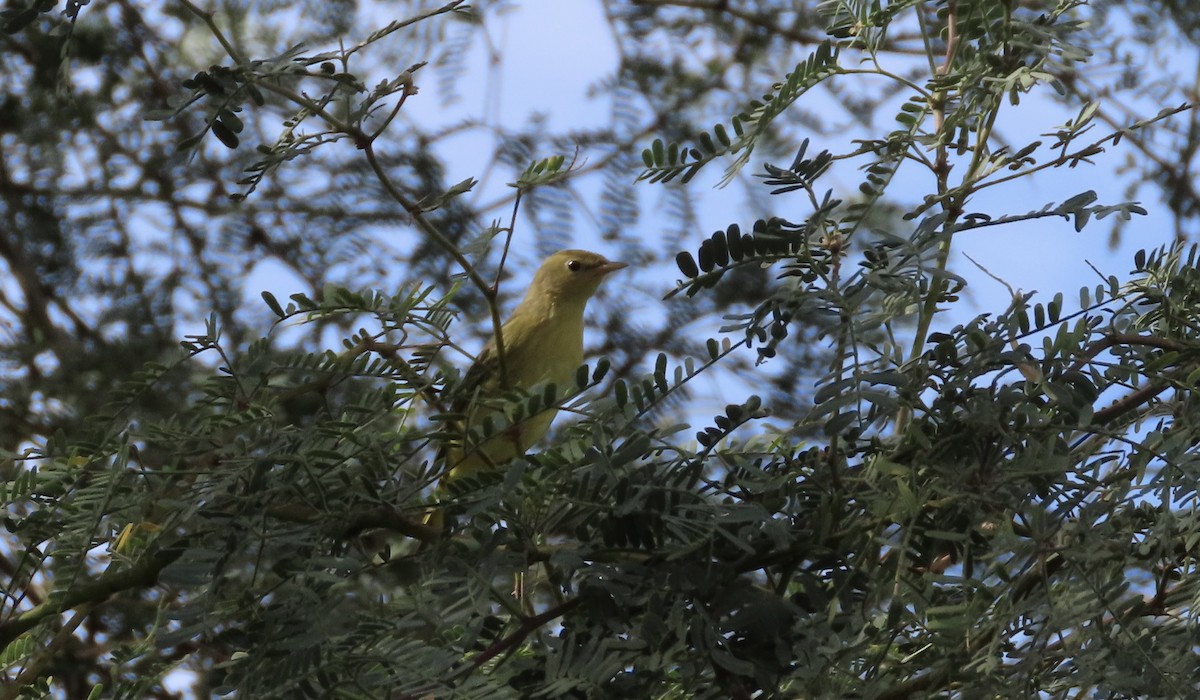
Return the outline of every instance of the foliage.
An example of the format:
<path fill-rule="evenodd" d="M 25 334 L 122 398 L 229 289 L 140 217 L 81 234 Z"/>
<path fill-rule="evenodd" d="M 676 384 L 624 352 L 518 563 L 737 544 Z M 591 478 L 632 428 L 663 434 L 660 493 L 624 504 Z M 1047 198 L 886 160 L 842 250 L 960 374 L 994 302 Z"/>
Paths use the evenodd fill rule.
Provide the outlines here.
<path fill-rule="evenodd" d="M 1197 517 L 1200 248 L 1180 242 L 1139 252 L 1127 280 L 1108 275 L 1070 300 L 1012 291 L 1009 307 L 950 324 L 969 279 L 951 268 L 956 241 L 1035 220 L 1062 221 L 1076 232 L 1146 213 L 1137 201 L 1105 202 L 1086 184 L 1064 201 L 982 211 L 979 194 L 1052 171 L 1074 177 L 1131 142 L 1143 153 L 1193 107 L 1163 100 L 1148 114 L 1117 117 L 1108 101 L 1081 88 L 1100 44 L 1087 19 L 1117 11 L 1107 2 L 824 2 L 817 16 L 784 3 L 611 3 L 626 46 L 654 46 L 653 30 L 724 38 L 747 71 L 775 71 L 764 100 L 736 95 L 712 132 L 692 129 L 684 101 L 716 89 L 685 69 L 665 80 L 670 59 L 621 74 L 666 114 L 643 157 L 645 187 L 676 185 L 731 157 L 722 182 L 737 183 L 752 153 L 769 156 L 753 186 L 786 204 L 787 218 L 762 210 L 672 254 L 682 278 L 668 294 L 679 314 L 648 333 L 632 333 L 620 306 L 608 308 L 611 356 L 580 368 L 573 385 L 507 394 L 502 417 L 461 435 L 459 351 L 468 312 L 485 330 L 499 322 L 500 272 L 488 275 L 486 244 L 499 248 L 503 272 L 522 207 L 543 206 L 584 174 L 584 164 L 557 154 L 512 163 L 511 219 L 467 240 L 478 213 L 463 201 L 477 183 L 445 184 L 429 150 L 394 134 L 429 65 L 420 61 L 368 88 L 355 63 L 399 37 L 443 41 L 432 27 L 487 16 L 456 1 L 427 8 L 326 53 L 297 45 L 256 60 L 239 44 L 237 15 L 214 15 L 185 0 L 170 17 L 202 25 L 227 54 L 210 68 L 165 75 L 153 91 L 169 108 L 140 109 L 147 135 L 118 153 L 172 193 L 238 180 L 237 210 L 172 194 L 167 208 L 199 274 L 176 261 L 160 280 L 137 267 L 147 245 L 133 225 L 93 228 L 66 184 L 49 207 L 32 184 L 5 191 L 5 216 L 30 232 L 6 253 L 23 335 L 5 345 L 6 361 L 25 373 L 3 410 L 22 418 L 5 433 L 5 604 L 0 610 L 0 662 L 11 680 L 3 697 L 167 696 L 166 674 L 185 670 L 194 695 L 396 697 L 1182 697 L 1196 692 Z M 232 229 L 237 218 L 330 225 L 330 236 L 296 235 L 297 253 L 253 223 L 236 237 L 288 260 L 312 291 L 256 297 L 249 324 L 236 276 L 208 246 L 192 208 Z M 889 86 L 871 110 L 890 109 L 895 125 L 877 137 L 810 152 L 809 140 L 790 145 L 788 121 L 821 86 L 845 97 L 852 82 L 879 79 Z M 536 453 L 436 492 L 439 452 L 456 442 L 484 440 L 556 403 L 577 417 Z M 411 279 L 384 294 L 380 276 L 357 276 L 379 242 L 351 231 L 365 222 L 412 224 Z M 1076 116 L 1029 143 L 1003 138 L 1001 126 L 1050 92 L 1078 104 Z M 44 126 L 19 125 L 25 158 L 74 129 L 101 138 L 112 123 L 81 111 Z M 170 348 L 179 293 L 201 278 L 214 293 L 203 329 Z M 744 391 L 709 418 L 688 405 L 689 389 L 711 376 L 737 376 Z M 50 61 L 47 8 L 37 4 L 5 16 L 11 32 Z M 76 291 L 138 290 L 125 310 L 78 311 Z M 128 262 L 106 285 L 87 282 L 76 257 Z M 720 332 L 673 340 L 685 323 L 720 309 Z M 421 522 L 434 499 L 447 509 L 452 529 L 441 534 Z M 71 46 L 99 39 L 73 4 Z M 798 366 L 816 383 L 811 396 L 781 390 Z M 317 171 L 363 190 L 314 194 Z M 637 177 L 631 159 L 613 156 L 603 177 Z M 905 203 L 898 182 L 931 183 L 920 201 Z M 824 184 L 854 167 L 862 174 L 856 191 Z M 20 100 L 57 104 L 54 92 L 29 85 Z M 100 92 L 114 97 L 128 86 L 115 72 Z M 776 71 L 782 45 L 806 54 Z M 74 372 L 72 377 L 46 368 L 45 351 Z M 103 16 L 133 34 L 140 18 Z M 804 345 L 828 345 L 816 366 Z M 60 415 L 37 404 L 55 400 L 71 408 Z M 20 268 L 15 250 L 43 256 Z"/>

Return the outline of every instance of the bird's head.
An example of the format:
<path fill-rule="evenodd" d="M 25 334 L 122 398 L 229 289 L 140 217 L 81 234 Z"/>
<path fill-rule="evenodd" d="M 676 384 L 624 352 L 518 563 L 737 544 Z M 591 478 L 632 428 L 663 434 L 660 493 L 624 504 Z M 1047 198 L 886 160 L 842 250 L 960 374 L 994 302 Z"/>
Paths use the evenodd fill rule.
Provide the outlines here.
<path fill-rule="evenodd" d="M 584 303 L 593 295 L 606 276 L 628 266 L 624 263 L 610 261 L 603 256 L 596 253 L 580 250 L 570 249 L 554 253 L 545 260 L 536 272 L 528 293 L 545 295 L 557 302 Z"/>

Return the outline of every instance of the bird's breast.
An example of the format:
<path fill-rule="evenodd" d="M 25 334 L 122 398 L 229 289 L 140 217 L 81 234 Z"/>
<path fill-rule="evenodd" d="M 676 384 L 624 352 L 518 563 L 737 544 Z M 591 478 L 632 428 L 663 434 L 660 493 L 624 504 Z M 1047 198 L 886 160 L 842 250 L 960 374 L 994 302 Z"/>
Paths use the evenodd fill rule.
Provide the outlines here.
<path fill-rule="evenodd" d="M 522 389 L 529 389 L 540 383 L 549 381 L 561 386 L 570 380 L 577 367 L 582 363 L 583 347 L 583 330 L 582 313 L 573 318 L 568 315 L 550 315 L 530 324 L 511 338 L 505 337 L 506 363 L 511 384 Z"/>

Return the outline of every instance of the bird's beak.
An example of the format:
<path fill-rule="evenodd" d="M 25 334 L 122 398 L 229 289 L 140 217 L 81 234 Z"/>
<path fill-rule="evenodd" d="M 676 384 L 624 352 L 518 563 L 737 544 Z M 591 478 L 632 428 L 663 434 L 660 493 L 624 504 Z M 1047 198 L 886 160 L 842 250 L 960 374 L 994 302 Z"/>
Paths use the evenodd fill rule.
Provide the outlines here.
<path fill-rule="evenodd" d="M 602 275 L 606 275 L 621 269 L 628 267 L 628 264 L 621 262 L 606 261 L 595 269 Z"/>

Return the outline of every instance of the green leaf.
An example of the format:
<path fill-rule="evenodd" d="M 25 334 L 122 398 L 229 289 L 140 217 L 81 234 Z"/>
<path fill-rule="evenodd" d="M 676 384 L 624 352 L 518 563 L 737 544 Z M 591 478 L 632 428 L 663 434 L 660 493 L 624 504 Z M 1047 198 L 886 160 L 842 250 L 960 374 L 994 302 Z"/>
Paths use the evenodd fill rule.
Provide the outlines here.
<path fill-rule="evenodd" d="M 262 291 L 261 295 L 268 308 L 279 317 L 282 318 L 286 317 L 285 312 L 279 304 L 274 295 L 267 291 Z"/>

